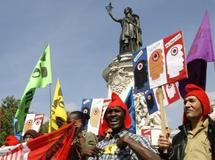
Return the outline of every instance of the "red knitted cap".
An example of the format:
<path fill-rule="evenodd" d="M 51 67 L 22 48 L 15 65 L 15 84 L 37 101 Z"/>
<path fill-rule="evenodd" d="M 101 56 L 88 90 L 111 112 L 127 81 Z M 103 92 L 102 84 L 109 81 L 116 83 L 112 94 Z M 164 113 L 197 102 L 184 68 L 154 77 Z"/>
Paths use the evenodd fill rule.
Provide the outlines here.
<path fill-rule="evenodd" d="M 125 112 L 124 126 L 127 130 L 128 129 L 131 127 L 131 119 L 128 109 L 127 105 L 123 102 L 117 94 L 113 92 L 112 95 L 111 101 L 108 106 L 106 110 L 107 111 L 109 109 L 117 106 L 122 108 Z M 103 118 L 103 124 L 102 122 L 101 127 L 99 131 L 100 132 L 99 135 L 101 135 L 101 136 L 105 134 L 105 132 L 109 129 L 108 124 L 106 120 L 105 116 Z M 106 113 L 105 111 L 105 114 L 103 115 L 107 114 Z"/>
<path fill-rule="evenodd" d="M 12 146 L 16 145 L 20 143 L 18 139 L 14 136 L 13 135 L 9 135 L 9 137 L 8 135 L 5 141 L 5 146 Z"/>
<path fill-rule="evenodd" d="M 206 116 L 212 112 L 212 110 L 210 106 L 210 102 L 208 96 L 204 90 L 198 86 L 194 84 L 187 84 L 185 87 L 186 95 L 185 93 L 185 98 L 189 96 L 195 96 L 200 102 L 202 106 L 203 114 L 205 116 Z M 186 120 L 184 115 L 184 117 L 184 123 Z"/>

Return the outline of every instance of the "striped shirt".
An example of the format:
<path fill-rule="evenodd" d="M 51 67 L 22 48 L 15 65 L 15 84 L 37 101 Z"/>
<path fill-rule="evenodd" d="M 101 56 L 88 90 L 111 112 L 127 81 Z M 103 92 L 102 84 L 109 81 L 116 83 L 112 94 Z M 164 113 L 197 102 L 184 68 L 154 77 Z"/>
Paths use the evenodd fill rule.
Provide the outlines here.
<path fill-rule="evenodd" d="M 89 157 L 89 159 L 87 160 L 138 160 L 138 159 L 137 155 L 133 152 L 133 150 L 129 148 L 129 146 L 124 147 L 126 148 L 120 149 L 116 145 L 118 138 L 127 135 L 133 139 L 138 143 L 143 146 L 156 153 L 158 153 L 151 145 L 147 138 L 139 135 L 137 135 L 127 131 L 128 130 L 122 130 L 116 135 L 108 140 L 105 140 L 105 139 L 99 142 L 97 146 L 102 149 L 104 149 L 104 153 L 101 154 L 97 157 Z"/>

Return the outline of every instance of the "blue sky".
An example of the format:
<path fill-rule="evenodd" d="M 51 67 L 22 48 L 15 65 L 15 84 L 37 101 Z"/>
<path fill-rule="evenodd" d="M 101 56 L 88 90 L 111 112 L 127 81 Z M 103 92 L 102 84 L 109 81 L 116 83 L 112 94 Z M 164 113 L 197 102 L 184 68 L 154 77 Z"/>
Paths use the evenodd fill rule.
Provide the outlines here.
<path fill-rule="evenodd" d="M 117 55 L 119 46 L 120 25 L 112 21 L 106 12 L 105 7 L 110 1 L 102 0 L 81 0 L 77 1 L 65 0 L 39 0 L 35 1 L 31 0 L 22 0 L 16 1 L 9 0 L 0 2 L 0 69 L 1 78 L 0 83 L 0 99 L 13 95 L 17 98 L 21 97 L 27 84 L 32 71 L 38 60 L 47 42 L 51 45 L 51 51 L 53 78 L 52 91 L 54 91 L 56 81 L 59 77 L 67 110 L 71 111 L 80 108 L 81 104 L 83 98 L 91 98 L 107 97 L 107 92 L 106 83 L 102 76 L 102 72 Z M 179 30 L 183 30 L 185 40 L 186 52 L 188 52 L 193 39 L 202 20 L 205 11 L 208 10 L 212 28 L 213 40 L 214 45 L 215 30 L 215 0 L 129 0 L 112 0 L 113 10 L 113 15 L 119 18 L 123 16 L 123 9 L 128 6 L 132 7 L 135 13 L 140 16 L 141 26 L 143 33 L 143 45 L 144 47 Z M 39 113 L 42 112 L 49 116 L 50 97 L 48 87 L 44 89 L 38 89 L 32 102 L 31 111 Z M 166 109 L 170 127 L 175 128 L 181 123 L 183 109 L 181 100 Z M 213 64 L 208 64 L 208 73 L 207 90 L 213 97 L 215 90 L 214 82 L 215 80 Z"/>

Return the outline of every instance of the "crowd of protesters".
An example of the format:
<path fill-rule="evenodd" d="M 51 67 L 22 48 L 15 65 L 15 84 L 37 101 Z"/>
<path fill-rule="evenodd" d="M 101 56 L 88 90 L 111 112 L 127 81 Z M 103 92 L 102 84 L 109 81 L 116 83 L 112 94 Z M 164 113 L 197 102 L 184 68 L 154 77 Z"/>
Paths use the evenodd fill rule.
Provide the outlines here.
<path fill-rule="evenodd" d="M 207 116 L 212 112 L 212 110 L 208 96 L 204 90 L 193 84 L 189 84 L 185 86 L 186 94 L 184 100 L 184 105 L 183 124 L 179 127 L 180 131 L 177 135 L 174 136 L 172 141 L 167 135 L 160 135 L 158 141 L 158 147 L 153 147 L 147 137 L 142 136 L 129 132 L 129 128 L 131 127 L 131 118 L 127 107 L 117 94 L 113 93 L 111 100 L 104 114 L 102 123 L 99 131 L 99 135 L 97 136 L 91 132 L 86 132 L 85 127 L 90 116 L 80 111 L 71 112 L 68 116 L 68 121 L 66 122 L 59 117 L 56 120 L 59 128 L 72 122 L 76 128 L 75 135 L 68 154 L 68 160 L 83 160 L 87 159 L 92 160 L 105 160 L 112 159 L 120 160 L 124 159 L 131 160 L 136 160 L 140 159 L 149 160 L 157 160 L 161 159 L 170 160 L 199 160 L 197 159 L 206 160 L 215 160 L 215 122 Z M 23 141 L 26 142 L 41 135 L 41 134 L 33 130 L 28 130 L 23 137 Z M 5 146 L 11 146 L 19 144 L 20 142 L 15 136 L 9 135 L 5 141 Z"/>

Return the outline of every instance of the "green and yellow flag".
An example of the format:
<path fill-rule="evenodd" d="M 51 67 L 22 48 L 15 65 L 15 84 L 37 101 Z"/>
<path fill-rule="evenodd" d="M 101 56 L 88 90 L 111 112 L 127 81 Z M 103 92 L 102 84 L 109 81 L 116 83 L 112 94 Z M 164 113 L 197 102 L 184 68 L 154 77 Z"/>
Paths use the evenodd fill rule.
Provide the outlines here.
<path fill-rule="evenodd" d="M 21 98 L 18 109 L 17 109 L 14 120 L 15 134 L 17 134 L 21 132 L 22 131 L 25 119 L 26 116 L 30 107 L 31 102 L 33 98 L 36 88 L 43 88 L 47 86 L 48 84 L 52 83 L 51 63 L 50 54 L 50 47 L 48 44 L 36 65 L 36 66 L 33 71 L 31 76 L 29 82 L 26 87 L 23 95 Z"/>
<path fill-rule="evenodd" d="M 67 114 L 65 109 L 64 100 L 62 93 L 61 86 L 59 81 L 58 79 L 56 84 L 54 96 L 51 108 L 51 113 L 49 125 L 49 132 L 56 130 L 59 128 L 56 122 L 56 117 L 61 118 L 62 121 L 67 122 Z"/>

